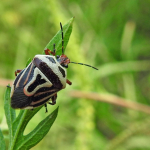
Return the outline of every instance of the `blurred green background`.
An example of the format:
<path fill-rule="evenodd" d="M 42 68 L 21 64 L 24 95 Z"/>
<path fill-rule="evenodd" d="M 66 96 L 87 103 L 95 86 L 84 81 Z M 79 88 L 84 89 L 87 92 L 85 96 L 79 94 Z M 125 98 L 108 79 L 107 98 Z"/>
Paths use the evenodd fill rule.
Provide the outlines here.
<path fill-rule="evenodd" d="M 32 58 L 37 54 L 41 54 L 43 50 L 51 38 L 60 30 L 59 23 L 65 24 L 71 17 L 75 16 L 73 31 L 69 43 L 65 52 L 71 61 L 87 63 L 100 69 L 97 71 L 89 67 L 73 64 L 69 64 L 68 73 L 68 79 L 74 83 L 58 93 L 57 105 L 59 105 L 59 113 L 55 122 L 50 131 L 42 141 L 36 145 L 33 149 L 38 150 L 119 150 L 150 150 L 150 107 L 149 109 L 150 101 L 150 34 L 150 1 L 128 0 L 123 1 L 117 0 L 96 0 L 92 1 L 86 0 L 60 0 L 56 1 L 52 0 L 41 0 L 33 1 L 29 0 L 23 1 L 16 1 L 8 0 L 1 1 L 0 10 L 0 82 L 0 117 L 1 127 L 5 134 L 7 140 L 7 127 L 4 115 L 3 104 L 3 98 L 5 87 L 3 83 L 4 79 L 15 79 L 14 70 L 24 68 L 28 58 Z M 69 93 L 74 93 L 74 89 L 80 92 L 86 92 L 92 96 L 93 92 L 104 96 L 100 99 L 104 102 L 94 100 L 94 96 L 88 100 L 83 98 L 76 98 Z M 146 105 L 147 106 L 139 105 L 136 111 L 129 108 L 131 106 L 122 107 L 117 101 L 114 106 L 107 101 L 107 95 L 110 101 L 115 102 L 114 96 L 126 103 L 129 101 Z M 32 120 L 27 127 L 25 135 L 32 130 L 40 120 L 46 116 L 45 109 L 42 109 Z M 57 106 L 48 106 L 49 113 Z"/>

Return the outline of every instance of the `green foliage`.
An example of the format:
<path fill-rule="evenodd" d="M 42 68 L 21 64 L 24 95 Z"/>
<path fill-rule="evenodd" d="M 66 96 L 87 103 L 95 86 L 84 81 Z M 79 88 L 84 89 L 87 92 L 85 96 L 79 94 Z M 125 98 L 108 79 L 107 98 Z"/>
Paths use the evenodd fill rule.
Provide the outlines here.
<path fill-rule="evenodd" d="M 61 55 L 62 53 L 62 33 L 60 29 L 48 44 L 47 44 L 46 48 L 51 49 L 49 50 L 53 50 L 53 44 L 57 43 L 55 46 L 56 51 L 56 55 Z M 64 53 L 66 48 L 66 47 L 68 43 L 70 35 L 71 35 L 73 22 L 74 20 L 74 18 L 72 18 L 63 26 L 63 30 L 64 44 Z"/>
<path fill-rule="evenodd" d="M 5 143 L 3 135 L 1 129 L 0 130 L 0 148 L 1 150 L 5 150 Z"/>
<path fill-rule="evenodd" d="M 26 67 L 29 65 L 32 60 L 33 59 L 29 58 L 26 64 Z"/>
<path fill-rule="evenodd" d="M 116 0 L 99 0 L 91 1 L 87 0 L 83 1 L 75 0 L 62 0 L 55 1 L 51 0 L 33 1 L 19 1 L 19 2 L 8 0 L 6 1 L 1 1 L 0 10 L 1 15 L 0 24 L 1 28 L 0 33 L 0 45 L 1 49 L 0 62 L 0 78 L 14 79 L 14 70 L 24 68 L 27 58 L 32 58 L 37 54 L 41 54 L 45 46 L 60 28 L 59 24 L 60 22 L 64 25 L 70 16 L 75 16 L 74 28 L 65 53 L 69 57 L 71 61 L 86 63 L 99 68 L 99 72 L 87 67 L 73 64 L 69 64 L 67 71 L 68 78 L 73 84 L 60 92 L 58 94 L 57 104 L 61 103 L 61 111 L 53 129 L 47 135 L 35 148 L 37 150 L 57 149 L 58 150 L 82 149 L 87 150 L 107 149 L 112 150 L 142 150 L 149 149 L 150 145 L 148 141 L 150 137 L 149 127 L 150 129 L 149 115 L 141 112 L 121 107 L 103 102 L 70 97 L 70 92 L 76 90 L 106 94 L 112 94 L 124 98 L 125 101 L 131 101 L 144 104 L 148 107 L 150 106 L 150 94 L 149 90 L 150 84 L 150 46 L 149 42 L 150 36 L 149 32 L 150 26 L 149 15 L 150 17 L 150 0 L 143 1 L 131 0 L 120 1 Z M 1 100 L 0 101 L 0 112 L 1 129 L 6 140 L 7 134 L 5 122 L 3 115 L 3 87 L 0 87 Z M 39 111 L 31 120 L 27 127 L 29 133 L 36 123 L 37 125 L 37 117 L 42 119 L 45 115 L 43 111 Z M 59 42 L 57 49 L 60 55 L 61 51 L 61 43 Z M 58 44 L 54 42 L 49 48 L 53 51 L 53 44 Z M 110 99 L 112 102 L 114 99 Z"/>
<path fill-rule="evenodd" d="M 28 134 L 27 135 L 23 135 L 25 129 L 28 123 L 32 118 L 42 107 L 39 107 L 33 110 L 21 110 L 18 116 L 16 118 L 15 110 L 11 108 L 10 103 L 10 94 L 11 88 L 9 87 L 8 86 L 5 95 L 5 106 L 4 104 L 6 118 L 8 126 L 9 132 L 9 150 L 13 150 L 22 149 L 27 150 L 34 146 L 40 141 L 41 141 L 48 132 L 49 131 L 57 116 L 58 110 L 58 108 L 53 112 L 50 114 L 37 125 L 35 129 Z M 3 149 L 1 150 L 4 150 L 5 149 L 3 137 L 1 131 L 0 134 L 0 138 L 2 142 L 1 148 L 2 147 Z"/>
<path fill-rule="evenodd" d="M 37 125 L 35 129 L 28 134 L 27 135 L 23 135 L 24 133 L 24 131 L 28 123 L 32 118 L 42 107 L 41 105 L 40 107 L 33 109 L 35 110 L 20 110 L 20 112 L 18 116 L 16 118 L 16 113 L 14 109 L 11 108 L 10 103 L 10 96 L 11 88 L 8 86 L 5 93 L 5 105 L 4 103 L 5 114 L 8 126 L 9 134 L 9 150 L 19 150 L 17 149 L 23 150 L 27 150 L 31 148 L 41 141 L 48 132 L 49 131 L 57 116 L 58 110 L 58 108 L 50 114 Z M 64 25 L 64 50 L 69 40 L 70 34 L 71 36 L 72 28 L 73 18 L 69 20 L 69 22 Z M 56 49 L 58 49 L 57 54 L 59 53 L 59 49 L 63 48 L 62 47 L 62 39 L 61 32 L 60 30 L 48 44 L 46 47 L 49 48 L 51 48 L 54 42 L 57 44 Z M 4 139 L 2 133 L 0 129 L 0 146 L 1 150 L 4 150 L 5 148 Z M 31 61 L 31 59 L 30 58 L 27 62 L 26 67 Z"/>

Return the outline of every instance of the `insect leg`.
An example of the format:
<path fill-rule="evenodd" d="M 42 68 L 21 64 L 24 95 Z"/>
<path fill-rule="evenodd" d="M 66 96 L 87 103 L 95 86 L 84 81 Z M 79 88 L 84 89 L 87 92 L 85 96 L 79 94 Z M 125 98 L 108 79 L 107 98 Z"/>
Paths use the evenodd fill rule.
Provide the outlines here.
<path fill-rule="evenodd" d="M 56 104 L 57 94 L 55 94 L 55 95 L 51 97 L 52 101 L 53 102 L 48 102 L 49 104 L 54 105 Z"/>
<path fill-rule="evenodd" d="M 11 88 L 10 85 L 7 85 L 8 88 Z"/>
<path fill-rule="evenodd" d="M 67 79 L 66 82 L 67 84 L 72 85 L 72 82 Z"/>
<path fill-rule="evenodd" d="M 23 70 L 17 70 L 15 71 L 15 75 L 16 77 L 18 72 L 19 73 Z"/>
<path fill-rule="evenodd" d="M 49 112 L 48 111 L 47 108 L 47 104 L 45 102 L 45 106 L 44 104 L 46 110 L 45 113 Z"/>
<path fill-rule="evenodd" d="M 54 48 L 54 52 L 53 52 L 47 48 L 44 50 L 46 55 L 48 55 L 53 54 L 51 55 L 55 56 L 55 50 Z"/>

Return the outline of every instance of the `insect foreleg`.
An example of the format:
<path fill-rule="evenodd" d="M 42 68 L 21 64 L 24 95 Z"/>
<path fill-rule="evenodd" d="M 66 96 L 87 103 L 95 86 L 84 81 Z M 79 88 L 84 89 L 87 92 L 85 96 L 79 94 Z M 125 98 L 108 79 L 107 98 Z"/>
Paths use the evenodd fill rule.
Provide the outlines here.
<path fill-rule="evenodd" d="M 55 50 L 54 48 L 54 52 L 53 52 L 47 48 L 44 50 L 46 55 L 48 55 L 53 54 L 51 55 L 55 56 Z"/>
<path fill-rule="evenodd" d="M 67 79 L 66 82 L 67 84 L 72 85 L 72 82 Z"/>

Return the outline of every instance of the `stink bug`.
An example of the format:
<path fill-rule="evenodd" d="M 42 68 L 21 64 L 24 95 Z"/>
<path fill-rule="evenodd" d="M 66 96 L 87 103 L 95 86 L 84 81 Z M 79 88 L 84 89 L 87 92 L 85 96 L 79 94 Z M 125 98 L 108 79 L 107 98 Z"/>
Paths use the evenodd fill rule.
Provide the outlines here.
<path fill-rule="evenodd" d="M 45 49 L 45 55 L 35 55 L 35 56 L 32 61 L 25 69 L 21 70 L 16 70 L 15 72 L 16 78 L 11 89 L 11 96 L 10 94 L 11 100 L 11 107 L 15 109 L 19 108 L 22 109 L 32 109 L 39 106 L 44 105 L 45 105 L 46 109 L 46 113 L 47 111 L 47 103 L 52 105 L 56 104 L 57 94 L 57 92 L 65 88 L 66 87 L 66 83 L 70 85 L 72 84 L 67 78 L 67 73 L 66 68 L 68 68 L 68 63 L 72 63 L 89 66 L 97 70 L 99 70 L 98 69 L 89 65 L 80 63 L 72 62 L 70 62 L 70 59 L 65 55 L 64 54 L 64 44 L 63 29 L 61 23 L 60 23 L 62 38 L 62 53 L 59 57 L 58 54 L 55 58 L 55 43 L 53 51 L 49 50 L 50 49 Z M 19 73 L 18 77 L 17 73 Z"/>

